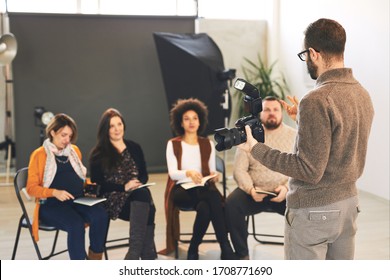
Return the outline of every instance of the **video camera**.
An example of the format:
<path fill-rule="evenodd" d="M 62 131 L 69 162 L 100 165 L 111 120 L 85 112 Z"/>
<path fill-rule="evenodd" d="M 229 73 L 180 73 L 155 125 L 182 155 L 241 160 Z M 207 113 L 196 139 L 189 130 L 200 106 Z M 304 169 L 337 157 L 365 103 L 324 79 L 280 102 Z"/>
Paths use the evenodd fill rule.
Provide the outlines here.
<path fill-rule="evenodd" d="M 243 98 L 245 106 L 246 111 L 249 111 L 251 115 L 245 116 L 238 119 L 235 123 L 235 128 L 227 129 L 229 128 L 220 128 L 215 130 L 214 138 L 217 143 L 215 147 L 217 151 L 223 151 L 231 148 L 242 143 L 246 142 L 247 139 L 245 131 L 245 126 L 249 125 L 251 129 L 253 137 L 260 142 L 264 142 L 264 130 L 260 119 L 259 114 L 262 110 L 262 99 L 260 98 L 260 94 L 257 88 L 243 79 L 237 79 L 234 84 L 234 87 L 245 94 L 244 98 Z"/>

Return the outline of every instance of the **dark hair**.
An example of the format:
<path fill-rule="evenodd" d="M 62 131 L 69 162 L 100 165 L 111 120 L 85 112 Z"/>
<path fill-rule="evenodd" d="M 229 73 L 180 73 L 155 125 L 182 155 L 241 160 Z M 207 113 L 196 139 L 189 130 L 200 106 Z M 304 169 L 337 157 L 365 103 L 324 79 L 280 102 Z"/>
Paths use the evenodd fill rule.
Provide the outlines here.
<path fill-rule="evenodd" d="M 125 122 L 121 113 L 117 110 L 113 108 L 108 108 L 102 115 L 100 121 L 98 125 L 97 143 L 91 152 L 90 159 L 90 163 L 95 163 L 101 161 L 104 170 L 110 172 L 115 168 L 116 164 L 120 159 L 120 155 L 117 150 L 112 144 L 109 137 L 110 122 L 113 117 L 119 117 L 124 125 L 124 131 L 126 128 Z"/>
<path fill-rule="evenodd" d="M 346 33 L 343 27 L 337 22 L 333 20 L 329 19 L 321 18 L 308 26 L 304 33 L 305 37 L 304 41 L 305 49 L 310 47 L 321 53 L 325 60 L 329 60 L 331 56 L 336 56 L 343 59 L 344 54 L 346 39 Z"/>
<path fill-rule="evenodd" d="M 71 143 L 75 143 L 78 135 L 77 126 L 74 120 L 69 116 L 63 113 L 60 113 L 55 115 L 49 123 L 46 128 L 46 136 L 51 140 L 49 141 L 53 141 L 53 137 L 50 132 L 52 131 L 56 132 L 66 126 L 69 126 L 73 132 L 70 141 Z"/>
<path fill-rule="evenodd" d="M 208 110 L 206 105 L 201 101 L 195 98 L 190 98 L 188 99 L 180 99 L 175 103 L 170 111 L 170 124 L 171 128 L 176 134 L 181 136 L 184 134 L 184 130 L 182 126 L 182 117 L 187 111 L 192 110 L 196 112 L 198 116 L 200 125 L 197 134 L 202 134 L 207 126 L 208 122 Z"/>
<path fill-rule="evenodd" d="M 282 108 L 282 105 L 279 98 L 275 96 L 267 96 L 261 100 L 264 102 L 265 101 L 277 101 L 280 105 Z"/>

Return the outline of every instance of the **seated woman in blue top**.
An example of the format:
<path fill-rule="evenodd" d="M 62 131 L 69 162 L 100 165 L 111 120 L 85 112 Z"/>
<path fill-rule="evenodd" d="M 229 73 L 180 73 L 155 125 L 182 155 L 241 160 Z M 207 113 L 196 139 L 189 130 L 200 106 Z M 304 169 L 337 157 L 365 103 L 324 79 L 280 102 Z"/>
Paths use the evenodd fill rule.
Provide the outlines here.
<path fill-rule="evenodd" d="M 46 127 L 47 138 L 40 147 L 33 152 L 30 158 L 28 173 L 28 179 L 26 187 L 29 194 L 35 197 L 37 202 L 34 215 L 40 219 L 34 219 L 33 226 L 33 233 L 35 240 L 38 240 L 38 224 L 39 220 L 48 225 L 54 226 L 68 233 L 67 242 L 70 259 L 80 260 L 87 259 L 102 259 L 102 255 L 105 245 L 105 240 L 108 224 L 108 216 L 104 208 L 99 205 L 90 206 L 82 205 L 72 202 L 75 198 L 83 196 L 83 189 L 86 176 L 86 169 L 81 161 L 81 153 L 77 146 L 73 145 L 77 137 L 77 126 L 72 118 L 64 114 L 57 114 Z M 90 244 L 88 258 L 85 251 L 85 224 L 89 224 L 89 236 Z"/>
<path fill-rule="evenodd" d="M 118 110 L 111 108 L 103 112 L 98 128 L 97 144 L 92 150 L 90 158 L 90 165 L 91 181 L 96 183 L 101 186 L 101 195 L 107 198 L 105 205 L 111 219 L 115 220 L 119 217 L 120 219 L 130 221 L 129 240 L 129 249 L 124 259 L 135 260 L 141 259 L 150 260 L 157 258 L 154 239 L 154 230 L 155 208 L 149 188 L 137 188 L 148 181 L 148 175 L 143 152 L 140 145 L 132 141 L 124 139 L 124 135 L 126 126 L 122 115 Z"/>

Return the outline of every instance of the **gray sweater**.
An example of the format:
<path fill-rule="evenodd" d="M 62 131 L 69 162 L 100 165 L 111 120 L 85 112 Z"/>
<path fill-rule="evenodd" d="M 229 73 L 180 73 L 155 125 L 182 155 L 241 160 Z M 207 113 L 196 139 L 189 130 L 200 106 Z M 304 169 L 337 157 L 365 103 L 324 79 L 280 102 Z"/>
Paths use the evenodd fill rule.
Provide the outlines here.
<path fill-rule="evenodd" d="M 286 153 L 269 147 L 262 143 L 255 144 L 251 152 L 253 157 L 269 168 L 290 177 L 289 184 L 289 191 L 287 195 L 287 207 L 296 208 L 316 207 L 330 204 L 357 195 L 356 181 L 362 174 L 365 163 L 368 139 L 374 114 L 373 106 L 368 92 L 354 79 L 351 68 L 341 68 L 326 71 L 317 79 L 315 88 L 303 97 L 299 105 L 298 122 L 298 132 L 293 153 Z"/>

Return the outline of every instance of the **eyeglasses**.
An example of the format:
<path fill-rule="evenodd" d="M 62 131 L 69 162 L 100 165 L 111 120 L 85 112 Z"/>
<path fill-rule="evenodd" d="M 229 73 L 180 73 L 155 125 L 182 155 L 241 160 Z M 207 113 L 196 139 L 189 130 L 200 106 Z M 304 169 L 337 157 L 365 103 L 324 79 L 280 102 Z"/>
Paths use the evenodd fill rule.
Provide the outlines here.
<path fill-rule="evenodd" d="M 297 54 L 300 59 L 300 60 L 305 61 L 306 61 L 307 55 L 310 51 L 310 49 L 307 49 Z M 312 49 L 317 52 L 321 52 L 316 50 L 316 49 Z"/>

